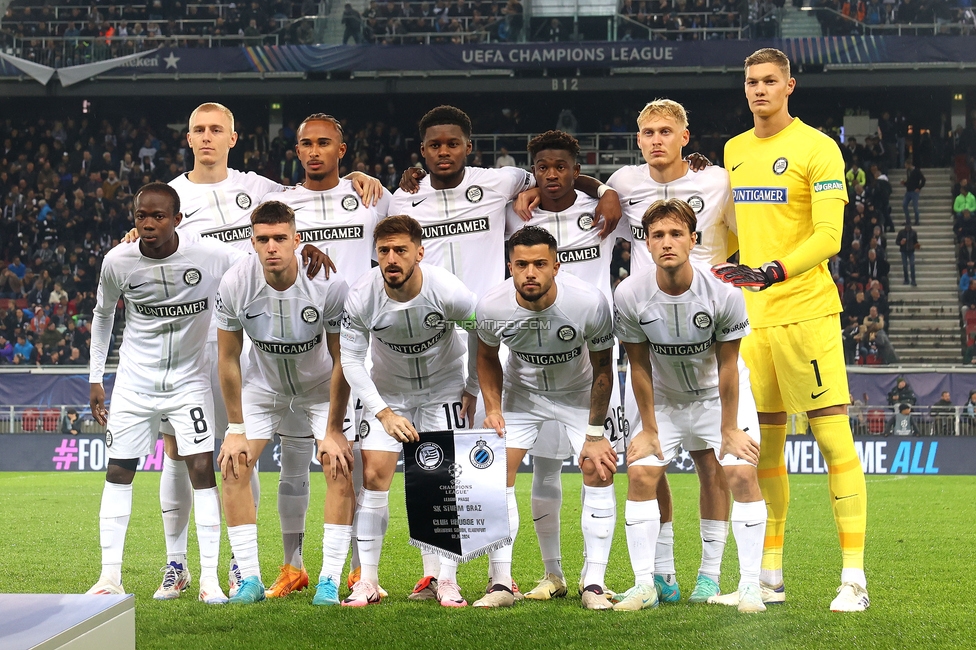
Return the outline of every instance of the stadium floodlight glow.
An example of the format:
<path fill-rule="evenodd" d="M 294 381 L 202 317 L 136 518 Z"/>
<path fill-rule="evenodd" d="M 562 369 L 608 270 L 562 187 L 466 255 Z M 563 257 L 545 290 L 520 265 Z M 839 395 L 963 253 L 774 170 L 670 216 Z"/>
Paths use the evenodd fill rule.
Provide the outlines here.
<path fill-rule="evenodd" d="M 963 93 L 955 93 L 953 97 L 954 102 L 955 101 L 963 101 L 964 97 Z"/>

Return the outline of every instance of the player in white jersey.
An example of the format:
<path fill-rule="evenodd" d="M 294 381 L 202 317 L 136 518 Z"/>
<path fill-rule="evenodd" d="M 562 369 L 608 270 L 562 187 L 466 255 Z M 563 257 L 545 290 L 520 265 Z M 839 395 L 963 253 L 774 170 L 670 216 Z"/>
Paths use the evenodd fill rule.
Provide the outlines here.
<path fill-rule="evenodd" d="M 735 232 L 734 210 L 727 172 L 719 167 L 706 167 L 696 172 L 682 156 L 682 148 L 689 140 L 687 113 L 681 105 L 671 100 L 659 99 L 647 104 L 639 115 L 637 141 L 647 164 L 622 167 L 606 182 L 618 192 L 624 217 L 619 233 L 631 241 L 631 275 L 654 265 L 646 244 L 641 220 L 653 201 L 674 198 L 682 199 L 692 207 L 697 217 L 697 243 L 691 254 L 692 260 L 711 265 L 726 261 L 729 232 Z M 691 452 L 702 487 L 700 506 L 700 525 L 703 550 L 699 574 L 709 579 L 718 576 L 728 529 L 726 522 L 730 506 L 729 490 L 715 456 L 707 451 Z M 657 550 L 656 583 L 661 602 L 674 602 L 680 599 L 680 590 L 675 578 L 671 497 L 669 485 L 665 476 L 658 494 L 661 510 L 662 529 Z M 632 384 L 632 373 L 628 372 L 624 396 L 624 410 L 632 433 L 641 429 L 641 422 Z M 691 595 L 692 602 L 703 602 L 718 589 L 717 582 L 700 581 Z"/>
<path fill-rule="evenodd" d="M 458 278 L 439 267 L 420 262 L 424 256 L 421 225 L 409 217 L 400 215 L 384 218 L 373 231 L 379 267 L 362 276 L 352 288 L 346 301 L 341 340 L 343 371 L 353 391 L 365 405 L 359 431 L 363 460 L 364 488 L 360 493 L 356 521 L 362 575 L 343 605 L 358 607 L 379 602 L 378 569 L 381 548 L 389 517 L 389 491 L 403 441 L 419 439 L 417 431 L 465 428 L 464 414 L 479 392 L 471 371 L 466 386 L 463 369 L 465 344 L 451 323 L 473 320 L 477 298 Z M 461 595 L 456 580 L 457 562 L 441 559 L 436 596 L 443 606 L 462 607 L 467 604 Z M 366 350 L 371 349 L 372 371 L 366 369 Z"/>
<path fill-rule="evenodd" d="M 187 461 L 201 557 L 200 600 L 215 604 L 228 602 L 217 581 L 216 570 L 220 538 L 220 509 L 213 464 L 214 432 L 206 343 L 212 312 L 212 305 L 221 276 L 242 255 L 220 243 L 175 233 L 181 218 L 178 194 L 163 183 L 150 183 L 139 190 L 134 197 L 135 223 L 140 235 L 139 244 L 115 247 L 104 258 L 92 328 L 92 348 L 90 372 L 92 414 L 100 424 L 107 425 L 106 438 L 109 460 L 100 512 L 100 535 L 102 550 L 102 574 L 89 593 L 122 594 L 121 568 L 125 536 L 132 507 L 132 483 L 140 457 L 152 453 L 162 417 L 170 419 L 178 453 Z M 126 321 L 110 416 L 106 419 L 105 396 L 102 380 L 118 299 L 126 302 Z M 175 598 L 191 584 L 185 555 L 166 564 L 164 582 L 155 595 L 157 599 Z"/>
<path fill-rule="evenodd" d="M 352 284 L 370 269 L 375 254 L 372 242 L 372 233 L 378 220 L 386 215 L 391 195 L 384 187 L 375 206 L 361 200 L 351 179 L 339 177 L 339 164 L 346 152 L 341 124 L 333 116 L 317 113 L 309 116 L 298 126 L 296 152 L 305 172 L 305 182 L 279 193 L 269 195 L 267 199 L 280 201 L 293 209 L 299 234 L 304 244 L 315 246 L 335 263 L 348 283 Z M 269 597 L 280 597 L 308 584 L 308 576 L 303 566 L 302 545 L 292 541 L 304 533 L 309 497 L 309 462 L 313 438 L 288 435 L 281 438 L 279 505 L 285 552 L 284 563 L 277 579 L 267 593 Z M 359 569 L 358 550 L 354 543 L 350 569 L 350 588 L 358 578 Z M 358 491 L 362 486 L 361 461 L 360 457 L 354 463 L 354 488 Z M 351 416 L 345 426 L 354 431 L 358 419 Z M 341 558 L 335 558 L 334 562 L 345 562 L 346 544 Z M 354 445 L 354 455 L 360 455 L 357 441 Z"/>
<path fill-rule="evenodd" d="M 179 229 L 219 239 L 249 253 L 253 251 L 249 218 L 252 210 L 265 194 L 283 191 L 283 186 L 252 172 L 245 173 L 228 168 L 229 151 L 237 142 L 233 113 L 220 103 L 208 102 L 198 106 L 189 116 L 187 141 L 194 155 L 194 168 L 170 182 L 180 195 L 185 215 Z M 172 558 L 185 553 L 190 504 L 188 479 L 185 466 L 181 463 L 168 427 L 163 426 L 166 455 L 160 482 L 160 499 L 168 555 Z M 292 484 L 279 485 L 279 514 L 283 521 L 283 538 L 286 558 L 301 557 L 302 533 L 290 533 L 290 501 L 304 501 L 307 510 L 308 486 L 297 481 Z M 309 277 L 314 277 L 324 265 L 328 272 L 329 259 L 313 245 L 306 245 L 301 252 Z M 378 181 L 363 174 L 350 174 L 364 202 L 371 203 L 382 188 Z M 215 417 L 218 431 L 224 431 L 227 422 L 215 363 L 211 373 Z M 231 596 L 235 591 L 240 576 L 232 555 L 230 572 Z M 285 429 L 308 432 L 297 417 L 288 419 Z M 255 471 L 252 486 L 256 504 L 259 500 L 260 484 Z M 216 359 L 216 326 L 213 326 L 210 340 L 211 353 Z M 287 448 L 283 453 L 289 466 L 298 462 Z M 299 460 L 310 460 L 310 451 Z"/>
<path fill-rule="evenodd" d="M 509 525 L 513 541 L 520 525 L 514 485 L 518 468 L 526 452 L 538 444 L 543 423 L 556 420 L 570 441 L 583 475 L 582 533 L 587 561 L 581 602 L 588 609 L 609 609 L 604 582 L 616 517 L 613 483 L 617 455 L 604 432 L 613 382 L 612 349 L 614 345 L 610 306 L 598 288 L 568 273 L 557 277 L 560 268 L 555 237 L 541 227 L 525 226 L 508 240 L 511 277 L 488 292 L 479 302 L 477 312 L 479 338 L 478 367 L 487 413 L 484 426 L 506 437 L 508 470 L 507 489 Z M 484 597 L 473 604 L 477 607 L 508 607 L 515 603 L 512 587 L 512 544 L 489 553 L 493 583 Z M 497 353 L 503 341 L 511 353 L 504 371 Z"/>
<path fill-rule="evenodd" d="M 389 214 L 409 214 L 422 224 L 427 263 L 437 265 L 454 273 L 480 298 L 492 287 L 505 278 L 506 205 L 535 183 L 532 175 L 516 167 L 489 169 L 466 166 L 467 157 L 471 152 L 471 121 L 463 111 L 451 106 L 439 106 L 426 113 L 419 123 L 421 150 L 429 175 L 415 168 L 405 170 L 401 187 L 394 195 Z M 594 210 L 594 215 L 601 237 L 607 237 L 616 227 L 620 217 L 620 207 L 613 192 L 594 178 L 582 176 L 577 179 L 577 188 L 589 195 L 602 197 Z M 436 576 L 438 572 L 438 556 L 423 552 L 424 576 L 417 584 L 410 599 L 421 600 L 436 597 Z M 482 413 L 476 415 L 473 408 L 466 418 L 480 421 Z"/>
<path fill-rule="evenodd" d="M 522 221 L 510 204 L 508 212 L 508 235 L 512 234 L 525 225 L 538 226 L 550 232 L 557 241 L 557 256 L 562 274 L 574 275 L 600 290 L 612 305 L 609 267 L 616 237 L 602 238 L 595 224 L 596 200 L 575 189 L 575 181 L 579 175 L 579 144 L 573 137 L 560 131 L 549 131 L 534 138 L 527 146 L 541 202 L 527 223 Z M 561 476 L 563 460 L 572 455 L 573 449 L 563 429 L 554 423 L 549 423 L 533 448 L 532 518 L 544 562 L 544 574 L 538 585 L 524 595 L 527 599 L 542 600 L 565 596 L 568 592 L 561 564 L 560 533 L 560 510 L 562 501 Z M 612 444 L 622 453 L 624 447 L 623 417 L 619 382 L 614 381 L 606 423 Z"/>
<path fill-rule="evenodd" d="M 339 361 L 339 324 L 348 287 L 340 277 L 310 279 L 302 273 L 296 252 L 300 244 L 293 211 L 283 203 L 270 201 L 260 204 L 251 214 L 254 248 L 257 254 L 240 262 L 223 277 L 217 299 L 219 366 L 225 404 L 230 421 L 219 457 L 224 483 L 224 505 L 230 541 L 242 575 L 242 583 L 230 603 L 255 603 L 266 598 L 258 563 L 256 514 L 249 481 L 255 462 L 274 434 L 288 435 L 279 428 L 287 412 L 302 411 L 319 445 L 320 454 L 351 462 L 351 450 L 342 429 L 348 393 Z M 327 480 L 325 544 L 349 544 L 354 500 L 350 473 L 326 470 L 327 458 L 322 466 Z M 316 604 L 338 604 L 337 580 L 343 564 L 324 567 Z M 240 366 L 244 332 L 252 341 L 245 373 Z"/>
<path fill-rule="evenodd" d="M 759 582 L 767 510 L 756 478 L 759 449 L 758 417 L 746 369 L 739 356 L 739 341 L 750 332 L 743 293 L 712 277 L 709 266 L 691 261 L 697 223 L 692 207 L 678 198 L 651 203 L 642 223 L 654 265 L 632 274 L 615 291 L 616 332 L 625 345 L 632 364 L 635 390 L 644 428 L 631 439 L 628 449 L 628 498 L 625 511 L 627 539 L 636 583 L 613 608 L 620 610 L 638 610 L 658 605 L 658 597 L 654 583 L 654 554 L 661 525 L 657 493 L 661 478 L 680 447 L 717 454 L 734 496 L 731 518 L 741 571 L 737 602 L 741 612 L 765 612 Z"/>

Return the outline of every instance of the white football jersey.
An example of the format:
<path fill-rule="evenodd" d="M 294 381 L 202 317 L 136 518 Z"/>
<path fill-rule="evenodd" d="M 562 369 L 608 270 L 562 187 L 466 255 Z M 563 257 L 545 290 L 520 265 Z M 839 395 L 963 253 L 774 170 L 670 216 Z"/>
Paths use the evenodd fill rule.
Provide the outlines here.
<path fill-rule="evenodd" d="M 646 237 L 641 223 L 643 215 L 654 201 L 676 198 L 686 201 L 696 213 L 698 240 L 690 259 L 712 266 L 727 261 L 728 232 L 736 232 L 735 217 L 728 172 L 720 166 L 710 166 L 696 173 L 689 169 L 684 176 L 670 183 L 658 183 L 651 178 L 647 164 L 621 167 L 606 181 L 618 194 L 623 215 L 619 235 L 631 240 L 631 274 L 654 265 L 652 257 L 646 246 Z"/>
<path fill-rule="evenodd" d="M 227 169 L 228 177 L 221 182 L 205 184 L 194 183 L 189 180 L 188 173 L 182 174 L 168 183 L 179 193 L 183 218 L 178 230 L 218 239 L 248 253 L 252 252 L 250 214 L 266 194 L 282 191 L 285 187 L 256 173 Z"/>
<path fill-rule="evenodd" d="M 422 262 L 416 267 L 423 270 L 423 283 L 419 295 L 407 302 L 398 302 L 388 297 L 380 268 L 373 268 L 353 285 L 346 300 L 341 332 L 342 350 L 353 350 L 363 353 L 370 347 L 373 365 L 371 371 L 372 380 L 381 395 L 405 394 L 430 388 L 429 378 L 436 373 L 446 372 L 454 368 L 461 374 L 462 359 L 467 350 L 452 322 L 463 322 L 473 318 L 477 300 L 474 294 L 456 277 L 441 268 Z M 365 394 L 360 396 L 368 409 L 374 396 Z"/>
<path fill-rule="evenodd" d="M 504 380 L 507 385 L 526 388 L 536 391 L 573 391 L 591 388 L 592 371 L 587 352 L 609 349 L 614 345 L 612 314 L 607 300 L 595 286 L 570 274 L 559 273 L 556 277 L 557 296 L 553 304 L 542 311 L 530 311 L 517 303 L 514 281 L 509 279 L 491 289 L 478 303 L 477 316 L 479 338 L 486 344 L 497 347 L 503 342 L 510 353 L 504 369 Z"/>
<path fill-rule="evenodd" d="M 508 206 L 506 239 L 523 227 L 528 225 L 543 228 L 552 234 L 557 242 L 557 257 L 561 264 L 560 272 L 573 275 L 600 289 L 607 299 L 608 303 L 612 303 L 612 295 L 609 268 L 616 237 L 600 238 L 600 228 L 594 227 L 595 211 L 598 201 L 577 190 L 575 203 L 563 212 L 550 212 L 536 207 L 530 220 L 526 223 L 516 214 L 512 205 Z"/>
<path fill-rule="evenodd" d="M 234 266 L 222 279 L 216 299 L 216 319 L 218 328 L 229 331 L 244 330 L 252 343 L 248 351 L 247 375 L 244 384 L 255 384 L 272 393 L 289 396 L 302 395 L 331 379 L 333 364 L 325 338 L 325 333 L 338 333 L 348 286 L 338 273 L 332 273 L 327 280 L 323 272 L 311 279 L 300 269 L 294 284 L 284 291 L 277 291 L 267 283 L 259 257 L 253 254 Z"/>
<path fill-rule="evenodd" d="M 656 267 L 652 266 L 632 274 L 618 285 L 615 291 L 615 330 L 620 341 L 632 343 L 649 342 L 654 392 L 672 401 L 684 402 L 718 398 L 718 368 L 714 345 L 715 341 L 729 341 L 743 338 L 751 331 L 742 291 L 715 278 L 706 264 L 693 263 L 694 275 L 690 289 L 679 296 L 671 296 L 660 290 L 656 279 Z M 739 357 L 740 382 L 746 370 Z"/>
<path fill-rule="evenodd" d="M 274 200 L 287 204 L 295 211 L 297 228 L 303 244 L 311 243 L 327 254 L 349 283 L 353 283 L 371 268 L 371 260 L 376 257 L 373 242 L 373 232 L 378 221 L 387 215 L 391 195 L 385 188 L 377 206 L 364 206 L 350 180 L 340 179 L 339 185 L 328 191 L 313 191 L 299 185 L 264 197 L 263 201 Z"/>
<path fill-rule="evenodd" d="M 151 394 L 209 387 L 210 381 L 210 362 L 205 351 L 214 300 L 221 278 L 244 254 L 225 244 L 182 232 L 177 251 L 164 259 L 157 260 L 141 255 L 139 243 L 117 245 L 107 253 L 102 266 L 93 321 L 90 382 L 101 383 L 117 302 L 124 297 L 126 326 L 122 340 L 116 384 L 135 392 Z"/>
<path fill-rule="evenodd" d="M 464 178 L 457 188 L 437 191 L 431 187 L 429 174 L 422 180 L 417 194 L 410 194 L 397 189 L 389 206 L 389 215 L 407 215 L 417 220 L 423 228 L 424 262 L 427 266 L 436 265 L 451 272 L 479 297 L 505 277 L 505 237 L 506 205 L 523 191 L 535 186 L 534 177 L 528 172 L 515 167 L 492 169 L 466 167 Z"/>

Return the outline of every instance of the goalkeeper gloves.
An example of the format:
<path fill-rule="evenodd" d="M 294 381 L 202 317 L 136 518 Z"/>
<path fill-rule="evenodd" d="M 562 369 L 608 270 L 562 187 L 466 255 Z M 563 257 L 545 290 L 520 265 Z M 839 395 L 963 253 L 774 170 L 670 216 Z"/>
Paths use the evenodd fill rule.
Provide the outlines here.
<path fill-rule="evenodd" d="M 757 291 L 761 291 L 776 283 L 784 281 L 787 277 L 785 269 L 779 261 L 774 261 L 763 264 L 758 270 L 747 265 L 726 263 L 712 267 L 712 273 L 719 279 L 736 287 Z"/>

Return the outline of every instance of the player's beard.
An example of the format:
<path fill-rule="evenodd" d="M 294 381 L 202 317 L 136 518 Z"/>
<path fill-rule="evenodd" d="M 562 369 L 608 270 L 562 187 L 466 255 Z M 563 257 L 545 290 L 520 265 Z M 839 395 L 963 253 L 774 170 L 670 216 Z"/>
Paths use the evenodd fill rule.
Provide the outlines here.
<path fill-rule="evenodd" d="M 328 172 L 322 171 L 315 173 L 306 170 L 306 175 L 307 179 L 311 181 L 318 182 L 325 180 L 328 176 Z"/>
<path fill-rule="evenodd" d="M 547 287 L 540 283 L 540 287 L 538 293 L 534 294 L 526 294 L 520 287 L 516 287 L 519 294 L 526 302 L 534 303 L 546 296 L 551 288 L 551 282 Z"/>
<path fill-rule="evenodd" d="M 385 273 L 383 275 L 384 281 L 390 289 L 397 290 L 401 288 L 405 283 L 409 281 L 413 274 L 416 268 L 416 265 L 413 265 L 409 270 L 403 274 L 403 278 L 400 282 L 394 283 L 389 281 Z"/>

